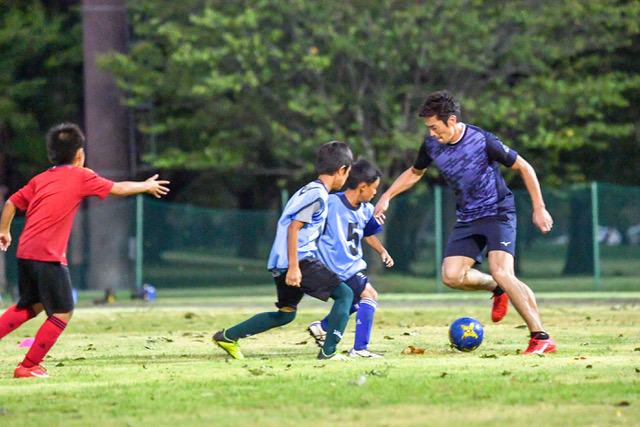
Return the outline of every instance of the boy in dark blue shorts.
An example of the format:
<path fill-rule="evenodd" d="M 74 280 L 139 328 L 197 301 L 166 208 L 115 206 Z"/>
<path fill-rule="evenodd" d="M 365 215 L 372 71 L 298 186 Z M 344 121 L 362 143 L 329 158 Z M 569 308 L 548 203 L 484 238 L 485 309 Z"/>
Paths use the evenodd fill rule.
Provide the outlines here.
<path fill-rule="evenodd" d="M 500 164 L 518 171 L 521 175 L 532 200 L 534 224 L 544 233 L 549 232 L 554 222 L 545 207 L 536 173 L 529 163 L 499 140 L 495 135 L 460 121 L 460 104 L 449 92 L 443 91 L 430 94 L 420 108 L 419 116 L 423 118 L 430 134 L 422 144 L 414 165 L 399 176 L 389 189 L 382 195 L 375 209 L 375 215 L 382 221 L 391 199 L 414 185 L 422 176 L 429 165 L 434 162 L 449 185 L 457 194 L 457 220 L 446 247 L 442 267 L 443 282 L 450 287 L 462 290 L 484 290 L 494 292 L 492 320 L 498 322 L 506 315 L 509 299 L 526 322 L 531 335 L 529 345 L 524 354 L 553 353 L 556 349 L 555 342 L 543 329 L 534 295 L 530 288 L 515 276 L 514 267 L 516 236 L 516 219 L 513 195 L 506 185 L 500 171 Z M 472 268 L 475 263 L 481 261 L 481 252 L 487 247 L 491 276 Z"/>
<path fill-rule="evenodd" d="M 353 292 L 337 275 L 326 267 L 317 257 L 317 242 L 325 226 L 328 211 L 327 206 L 329 191 L 341 188 L 348 177 L 353 157 L 349 147 L 343 142 L 333 141 L 323 145 L 318 152 L 316 167 L 319 177 L 296 192 L 287 203 L 278 222 L 276 237 L 269 257 L 268 268 L 272 273 L 276 286 L 278 311 L 260 313 L 230 328 L 222 330 L 214 334 L 212 341 L 234 358 L 244 359 L 237 340 L 253 335 L 290 323 L 296 316 L 297 305 L 305 294 L 312 296 L 323 301 L 333 298 L 334 302 L 328 320 L 328 335 L 317 359 L 351 360 L 337 352 L 337 346 L 347 325 Z"/>
<path fill-rule="evenodd" d="M 26 221 L 18 246 L 18 283 L 20 300 L 0 317 L 0 339 L 45 310 L 47 318 L 39 330 L 26 356 L 13 373 L 16 378 L 49 376 L 40 363 L 57 340 L 70 320 L 74 309 L 71 282 L 67 265 L 66 250 L 75 214 L 82 200 L 93 195 L 103 199 L 110 194 L 124 196 L 147 192 L 159 198 L 170 190 L 164 186 L 169 181 L 159 181 L 158 174 L 142 182 L 114 182 L 101 177 L 93 171 L 83 167 L 85 159 L 84 150 L 85 138 L 79 126 L 69 123 L 64 123 L 49 130 L 46 140 L 47 153 L 53 167 L 31 179 L 27 185 L 11 196 L 5 204 L 0 222 L 0 248 L 5 252 L 11 243 L 10 227 L 17 209 L 26 211 Z"/>

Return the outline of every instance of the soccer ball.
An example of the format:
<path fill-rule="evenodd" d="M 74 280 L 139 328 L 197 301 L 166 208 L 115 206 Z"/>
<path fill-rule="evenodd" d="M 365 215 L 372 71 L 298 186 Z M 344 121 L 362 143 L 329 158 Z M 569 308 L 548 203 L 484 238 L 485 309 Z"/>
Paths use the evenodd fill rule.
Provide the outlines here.
<path fill-rule="evenodd" d="M 474 350 L 480 346 L 483 340 L 483 327 L 479 321 L 469 317 L 463 317 L 454 321 L 449 328 L 449 340 L 454 347 L 460 351 L 469 352 Z"/>

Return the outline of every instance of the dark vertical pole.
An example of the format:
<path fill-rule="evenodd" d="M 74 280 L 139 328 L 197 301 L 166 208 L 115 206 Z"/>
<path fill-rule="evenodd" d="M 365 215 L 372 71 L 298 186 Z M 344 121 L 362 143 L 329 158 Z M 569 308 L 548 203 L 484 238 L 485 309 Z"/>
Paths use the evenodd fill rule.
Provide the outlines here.
<path fill-rule="evenodd" d="M 598 184 L 595 181 L 591 183 L 591 207 L 592 229 L 593 260 L 594 270 L 594 283 L 596 292 L 601 290 L 600 251 L 598 238 L 599 220 Z"/>
<path fill-rule="evenodd" d="M 2 296 L 5 292 L 7 284 L 5 262 L 6 264 L 5 257 L 5 252 L 0 250 L 0 301 L 2 300 Z M 8 192 L 8 188 L 0 182 L 0 211 L 4 207 L 5 201 L 5 196 Z M 17 239 L 11 244 L 17 245 Z"/>
<path fill-rule="evenodd" d="M 443 291 L 442 271 L 443 253 L 443 218 L 442 214 L 443 210 L 442 195 L 442 187 L 437 184 L 434 188 L 434 207 L 435 219 L 434 217 L 435 225 L 435 258 L 436 286 L 437 293 L 442 293 Z"/>
<path fill-rule="evenodd" d="M 84 74 L 85 80 L 85 128 L 87 136 L 87 166 L 106 178 L 118 181 L 129 179 L 130 165 L 128 119 L 127 110 L 120 104 L 120 93 L 111 74 L 98 68 L 95 62 L 98 56 L 115 51 L 122 52 L 126 51 L 128 34 L 125 0 L 82 0 Z M 130 225 L 134 219 L 132 209 L 123 208 L 124 199 L 118 199 L 112 196 L 105 201 L 89 200 L 88 228 L 89 234 L 89 251 L 88 288 L 105 289 L 131 288 L 134 284 L 133 266 L 127 256 Z"/>

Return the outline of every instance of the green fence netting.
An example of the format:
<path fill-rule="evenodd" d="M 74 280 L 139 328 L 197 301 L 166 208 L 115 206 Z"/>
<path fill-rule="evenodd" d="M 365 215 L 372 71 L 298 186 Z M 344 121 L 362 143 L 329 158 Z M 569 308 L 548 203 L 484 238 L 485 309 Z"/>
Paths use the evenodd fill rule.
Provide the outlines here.
<path fill-rule="evenodd" d="M 265 268 L 279 213 L 275 211 L 246 211 L 208 208 L 164 202 L 141 196 L 143 203 L 137 203 L 134 197 L 106 206 L 79 210 L 69 245 L 68 259 L 75 287 L 80 289 L 95 288 L 87 279 L 91 258 L 87 252 L 91 250 L 87 240 L 87 216 L 92 215 L 93 209 L 129 210 L 125 217 L 132 218 L 129 231 L 127 251 L 128 267 L 137 273 L 131 283 L 124 283 L 121 287 L 135 289 L 141 282 L 153 284 L 157 288 L 188 288 L 208 286 L 235 286 L 273 283 Z M 589 185 L 543 190 L 545 201 L 555 223 L 552 231 L 544 236 L 533 226 L 530 199 L 525 190 L 515 192 L 518 214 L 517 275 L 536 290 L 555 291 L 640 291 L 640 188 L 594 183 Z M 368 273 L 380 283 L 389 283 L 387 289 L 432 292 L 448 290 L 439 281 L 440 256 L 455 218 L 455 196 L 449 189 L 422 187 L 408 194 L 403 194 L 392 201 L 381 239 L 397 263 L 391 270 L 381 268 L 377 254 L 367 251 L 366 256 L 371 267 Z M 6 276 L 10 288 L 16 284 L 15 251 L 25 218 L 17 217 L 12 228 L 14 243 L 6 255 Z M 405 288 L 404 283 L 417 281 L 425 286 Z M 487 271 L 486 261 L 477 268 Z"/>

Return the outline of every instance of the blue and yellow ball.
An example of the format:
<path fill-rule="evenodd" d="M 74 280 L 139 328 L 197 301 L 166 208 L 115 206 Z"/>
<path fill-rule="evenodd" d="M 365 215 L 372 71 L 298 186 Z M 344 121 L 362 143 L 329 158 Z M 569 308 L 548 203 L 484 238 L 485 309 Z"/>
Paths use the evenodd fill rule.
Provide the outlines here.
<path fill-rule="evenodd" d="M 450 325 L 449 332 L 449 339 L 453 347 L 461 351 L 468 352 L 472 351 L 479 347 L 483 340 L 483 327 L 480 322 L 475 319 L 468 317 L 463 317 L 456 320 Z"/>

